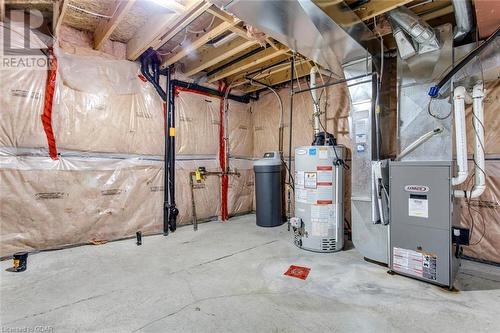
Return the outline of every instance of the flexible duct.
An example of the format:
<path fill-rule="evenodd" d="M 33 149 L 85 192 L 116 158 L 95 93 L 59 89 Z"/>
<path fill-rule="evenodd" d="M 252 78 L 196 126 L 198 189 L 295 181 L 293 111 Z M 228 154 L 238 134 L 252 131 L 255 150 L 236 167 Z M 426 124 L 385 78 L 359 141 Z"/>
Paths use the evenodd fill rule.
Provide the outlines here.
<path fill-rule="evenodd" d="M 402 6 L 392 10 L 388 14 L 391 19 L 407 33 L 411 36 L 416 43 L 418 43 L 419 48 L 418 52 L 419 54 L 435 50 L 440 47 L 439 42 L 432 28 L 423 20 L 406 7 Z"/>
<path fill-rule="evenodd" d="M 454 36 L 454 41 L 459 41 L 463 40 L 466 35 L 471 31 L 472 27 L 473 19 L 472 21 L 471 0 L 452 0 L 454 11 L 456 24 L 456 28 Z"/>
<path fill-rule="evenodd" d="M 475 183 L 472 189 L 468 191 L 456 190 L 454 192 L 456 197 L 478 198 L 483 193 L 486 187 L 485 173 L 484 138 L 484 109 L 483 102 L 484 96 L 483 83 L 479 82 L 474 86 L 472 95 L 473 103 L 473 123 L 475 131 L 475 144 L 474 151 L 475 173 Z"/>
<path fill-rule="evenodd" d="M 464 87 L 460 86 L 454 89 L 454 113 L 456 145 L 456 155 L 458 171 L 457 177 L 452 177 L 452 185 L 458 185 L 464 182 L 468 176 L 467 153 L 466 127 L 465 118 L 465 103 L 470 104 L 472 103 L 472 99 Z"/>

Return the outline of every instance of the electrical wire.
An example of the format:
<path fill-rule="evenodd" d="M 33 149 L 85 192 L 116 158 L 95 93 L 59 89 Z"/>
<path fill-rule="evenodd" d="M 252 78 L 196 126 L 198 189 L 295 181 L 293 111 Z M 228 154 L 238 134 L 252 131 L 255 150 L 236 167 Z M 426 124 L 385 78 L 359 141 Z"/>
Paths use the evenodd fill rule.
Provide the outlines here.
<path fill-rule="evenodd" d="M 452 109 L 450 109 L 449 113 L 445 116 L 439 116 L 437 115 L 432 113 L 431 108 L 431 102 L 435 99 L 431 97 L 430 98 L 427 107 L 428 114 L 434 118 L 440 120 L 444 120 L 451 116 L 452 112 Z"/>
<path fill-rule="evenodd" d="M 213 25 L 215 18 L 215 16 L 213 16 L 210 23 L 209 24 L 206 28 L 199 30 L 190 30 L 189 27 L 186 28 L 187 32 L 193 33 L 196 34 L 208 32 L 206 31 Z"/>

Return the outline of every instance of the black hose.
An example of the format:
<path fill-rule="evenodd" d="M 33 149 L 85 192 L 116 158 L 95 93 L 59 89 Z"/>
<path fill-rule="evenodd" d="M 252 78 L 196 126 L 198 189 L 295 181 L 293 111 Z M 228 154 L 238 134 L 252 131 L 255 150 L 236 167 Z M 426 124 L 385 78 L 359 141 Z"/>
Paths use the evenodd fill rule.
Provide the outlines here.
<path fill-rule="evenodd" d="M 432 98 L 437 97 L 441 88 L 461 69 L 467 64 L 491 43 L 500 33 L 500 26 L 496 31 L 489 36 L 485 41 L 474 49 L 456 65 L 440 80 L 438 84 L 430 88 L 428 95 Z"/>

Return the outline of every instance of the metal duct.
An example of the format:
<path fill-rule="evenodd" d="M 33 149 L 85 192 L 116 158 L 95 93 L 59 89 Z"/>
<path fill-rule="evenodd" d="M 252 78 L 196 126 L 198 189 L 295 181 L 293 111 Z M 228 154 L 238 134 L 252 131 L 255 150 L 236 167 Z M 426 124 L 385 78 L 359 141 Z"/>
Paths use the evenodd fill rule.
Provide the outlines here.
<path fill-rule="evenodd" d="M 235 0 L 231 1 L 225 0 L 214 0 L 216 4 L 223 6 L 225 10 L 231 13 L 289 47 L 291 49 L 298 52 L 341 77 L 343 73 L 341 64 L 364 58 L 369 54 L 378 59 L 380 52 L 380 44 L 375 36 L 358 17 L 343 1 L 330 5 L 320 7 L 310 0 L 284 0 L 262 1 Z"/>
<path fill-rule="evenodd" d="M 418 44 L 418 54 L 421 54 L 436 50 L 440 48 L 439 42 L 433 29 L 423 20 L 406 7 L 402 6 L 388 12 L 388 14 L 392 21 L 412 37 L 412 39 Z"/>
<path fill-rule="evenodd" d="M 459 41 L 463 40 L 466 35 L 471 31 L 473 23 L 472 15 L 471 2 L 470 0 L 452 0 L 454 11 L 455 16 L 456 26 L 454 34 L 454 41 Z"/>

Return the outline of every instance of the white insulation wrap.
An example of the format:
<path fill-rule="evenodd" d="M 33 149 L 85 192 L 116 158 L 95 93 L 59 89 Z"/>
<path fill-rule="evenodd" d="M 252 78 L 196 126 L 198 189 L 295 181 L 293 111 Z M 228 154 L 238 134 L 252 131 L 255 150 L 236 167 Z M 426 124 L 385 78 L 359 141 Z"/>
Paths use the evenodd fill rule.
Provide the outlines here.
<path fill-rule="evenodd" d="M 41 121 L 44 105 L 45 88 L 47 77 L 47 71 L 42 70 L 22 69 L 17 69 L 13 70 L 2 70 L 0 82 L 0 147 L 9 147 L 28 148 L 26 147 L 41 148 L 47 146 L 47 141 Z"/>
<path fill-rule="evenodd" d="M 236 215 L 250 212 L 253 210 L 254 194 L 254 189 L 255 175 L 253 169 L 253 160 L 235 159 L 230 159 L 229 163 L 232 170 L 236 170 L 241 174 L 238 176 L 230 176 L 229 179 L 228 206 L 229 215 Z"/>
<path fill-rule="evenodd" d="M 58 75 L 53 110 L 53 117 L 52 121 L 58 149 L 97 152 L 149 155 L 163 155 L 164 116 L 163 103 L 151 84 L 145 82 L 138 77 L 139 69 L 138 64 L 122 60 L 111 60 L 99 57 L 67 55 L 60 50 L 56 54 L 58 58 Z"/>
<path fill-rule="evenodd" d="M 163 220 L 163 161 L 155 161 L 130 158 L 121 160 L 117 159 L 67 157 L 54 161 L 47 157 L 22 157 L 9 156 L 0 158 L 0 211 L 0 257 L 8 256 L 17 251 L 52 249 L 70 245 L 112 240 L 132 236 L 138 231 L 148 234 L 161 232 Z M 176 161 L 176 198 L 180 214 L 177 222 L 182 225 L 191 222 L 191 195 L 189 185 L 189 172 L 200 166 L 205 166 L 210 171 L 217 170 L 218 162 L 213 160 Z M 220 209 L 220 182 L 218 177 L 210 177 L 201 184 L 195 187 L 195 201 L 198 219 L 216 218 Z"/>
<path fill-rule="evenodd" d="M 179 91 L 175 97 L 176 135 L 176 153 L 183 155 L 217 155 L 219 147 L 219 134 L 220 118 L 219 114 L 220 102 L 219 98 L 183 91 Z"/>

